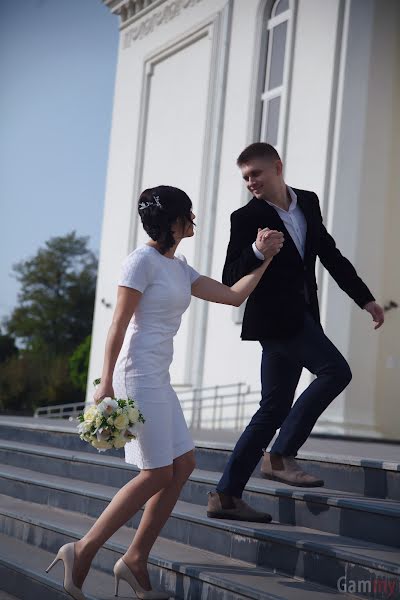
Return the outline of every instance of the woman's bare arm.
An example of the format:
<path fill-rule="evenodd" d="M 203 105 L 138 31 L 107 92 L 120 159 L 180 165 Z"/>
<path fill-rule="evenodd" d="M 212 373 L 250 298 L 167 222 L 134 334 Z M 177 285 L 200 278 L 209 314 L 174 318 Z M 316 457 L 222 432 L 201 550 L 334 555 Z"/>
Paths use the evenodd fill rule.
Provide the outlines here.
<path fill-rule="evenodd" d="M 272 259 L 266 259 L 262 266 L 242 278 L 231 287 L 225 285 L 211 278 L 204 276 L 199 277 L 192 286 L 192 295 L 207 301 L 229 305 L 240 306 L 254 290 Z"/>
<path fill-rule="evenodd" d="M 273 258 L 280 250 L 283 244 L 283 235 L 279 232 L 271 231 L 265 234 L 265 250 L 264 254 L 265 258 L 263 264 L 252 272 L 244 276 L 231 287 L 225 285 L 211 278 L 204 276 L 199 277 L 192 286 L 192 295 L 205 300 L 213 302 L 236 306 L 240 306 L 254 290 Z"/>
<path fill-rule="evenodd" d="M 117 302 L 112 321 L 108 332 L 105 349 L 105 353 L 101 378 L 101 383 L 97 388 L 94 397 L 96 404 L 105 397 L 113 397 L 114 393 L 112 385 L 112 380 L 115 364 L 122 346 L 127 327 L 140 300 L 142 293 L 131 288 L 120 286 L 118 288 Z"/>

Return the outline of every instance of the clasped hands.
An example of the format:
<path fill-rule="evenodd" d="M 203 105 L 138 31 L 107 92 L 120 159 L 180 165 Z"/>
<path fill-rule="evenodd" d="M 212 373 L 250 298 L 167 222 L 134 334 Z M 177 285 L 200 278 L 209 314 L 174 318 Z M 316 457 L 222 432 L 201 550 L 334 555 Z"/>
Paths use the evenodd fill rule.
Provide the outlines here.
<path fill-rule="evenodd" d="M 271 230 L 268 228 L 260 229 L 259 227 L 256 242 L 256 246 L 259 251 L 263 254 L 265 259 L 272 258 L 280 251 L 283 246 L 284 241 L 284 237 L 282 232 L 275 230 Z"/>

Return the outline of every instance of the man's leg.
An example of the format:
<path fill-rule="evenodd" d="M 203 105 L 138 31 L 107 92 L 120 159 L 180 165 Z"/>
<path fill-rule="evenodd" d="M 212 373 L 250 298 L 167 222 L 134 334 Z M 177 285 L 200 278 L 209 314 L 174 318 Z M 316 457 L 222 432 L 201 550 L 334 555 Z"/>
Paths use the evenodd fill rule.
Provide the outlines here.
<path fill-rule="evenodd" d="M 296 456 L 299 449 L 308 438 L 318 418 L 332 401 L 343 391 L 350 382 L 352 377 L 349 365 L 339 351 L 323 332 L 321 328 L 307 312 L 304 333 L 302 364 L 317 377 L 300 396 L 295 403 L 281 427 L 280 432 L 272 448 L 271 453 L 287 456 Z"/>
<path fill-rule="evenodd" d="M 267 447 L 269 443 L 289 412 L 293 401 L 294 395 L 302 370 L 302 366 L 291 359 L 291 341 L 273 341 L 262 342 L 263 348 L 261 371 L 262 397 L 259 409 L 254 415 L 239 439 L 229 460 L 217 488 L 217 493 L 230 497 L 241 498 L 243 490 L 262 455 L 263 449 Z"/>

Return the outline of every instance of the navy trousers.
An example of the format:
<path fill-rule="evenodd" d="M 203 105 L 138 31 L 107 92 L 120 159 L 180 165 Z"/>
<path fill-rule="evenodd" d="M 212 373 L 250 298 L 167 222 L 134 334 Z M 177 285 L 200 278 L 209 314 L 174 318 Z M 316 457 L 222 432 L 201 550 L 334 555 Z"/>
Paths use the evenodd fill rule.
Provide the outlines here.
<path fill-rule="evenodd" d="M 292 338 L 283 340 L 269 339 L 262 342 L 261 383 L 262 387 L 260 407 L 240 437 L 228 462 L 216 490 L 240 498 L 244 488 L 258 463 L 263 453 L 280 427 L 280 432 L 270 452 L 285 456 L 295 456 L 310 434 L 318 418 L 327 407 L 350 382 L 352 375 L 348 364 L 342 355 L 324 333 L 322 328 L 307 310 L 303 330 Z M 308 387 L 299 397 L 292 408 L 295 392 L 303 367 L 317 376 Z"/>

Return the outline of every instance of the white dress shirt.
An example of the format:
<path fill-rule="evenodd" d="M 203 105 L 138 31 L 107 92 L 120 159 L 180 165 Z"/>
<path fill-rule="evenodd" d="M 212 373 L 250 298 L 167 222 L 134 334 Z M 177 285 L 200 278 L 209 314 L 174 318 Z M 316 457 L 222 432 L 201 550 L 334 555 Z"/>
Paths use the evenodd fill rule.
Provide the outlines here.
<path fill-rule="evenodd" d="M 274 208 L 282 220 L 298 251 L 303 260 L 304 258 L 305 245 L 307 230 L 307 223 L 303 213 L 298 205 L 297 196 L 293 190 L 287 185 L 287 189 L 291 199 L 290 205 L 287 211 L 268 201 L 265 201 Z M 264 255 L 260 252 L 256 246 L 256 241 L 253 244 L 253 250 L 255 254 L 260 260 L 264 260 Z"/>
<path fill-rule="evenodd" d="M 268 201 L 265 201 L 274 208 L 282 220 L 298 251 L 304 261 L 305 245 L 307 230 L 307 223 L 303 213 L 298 205 L 297 196 L 292 188 L 286 186 L 291 199 L 290 205 L 287 211 Z M 254 242 L 252 247 L 257 258 L 264 260 L 264 255 L 260 252 L 256 246 L 256 242 Z M 306 285 L 304 282 L 304 291 L 306 302 L 309 303 L 309 293 Z"/>

